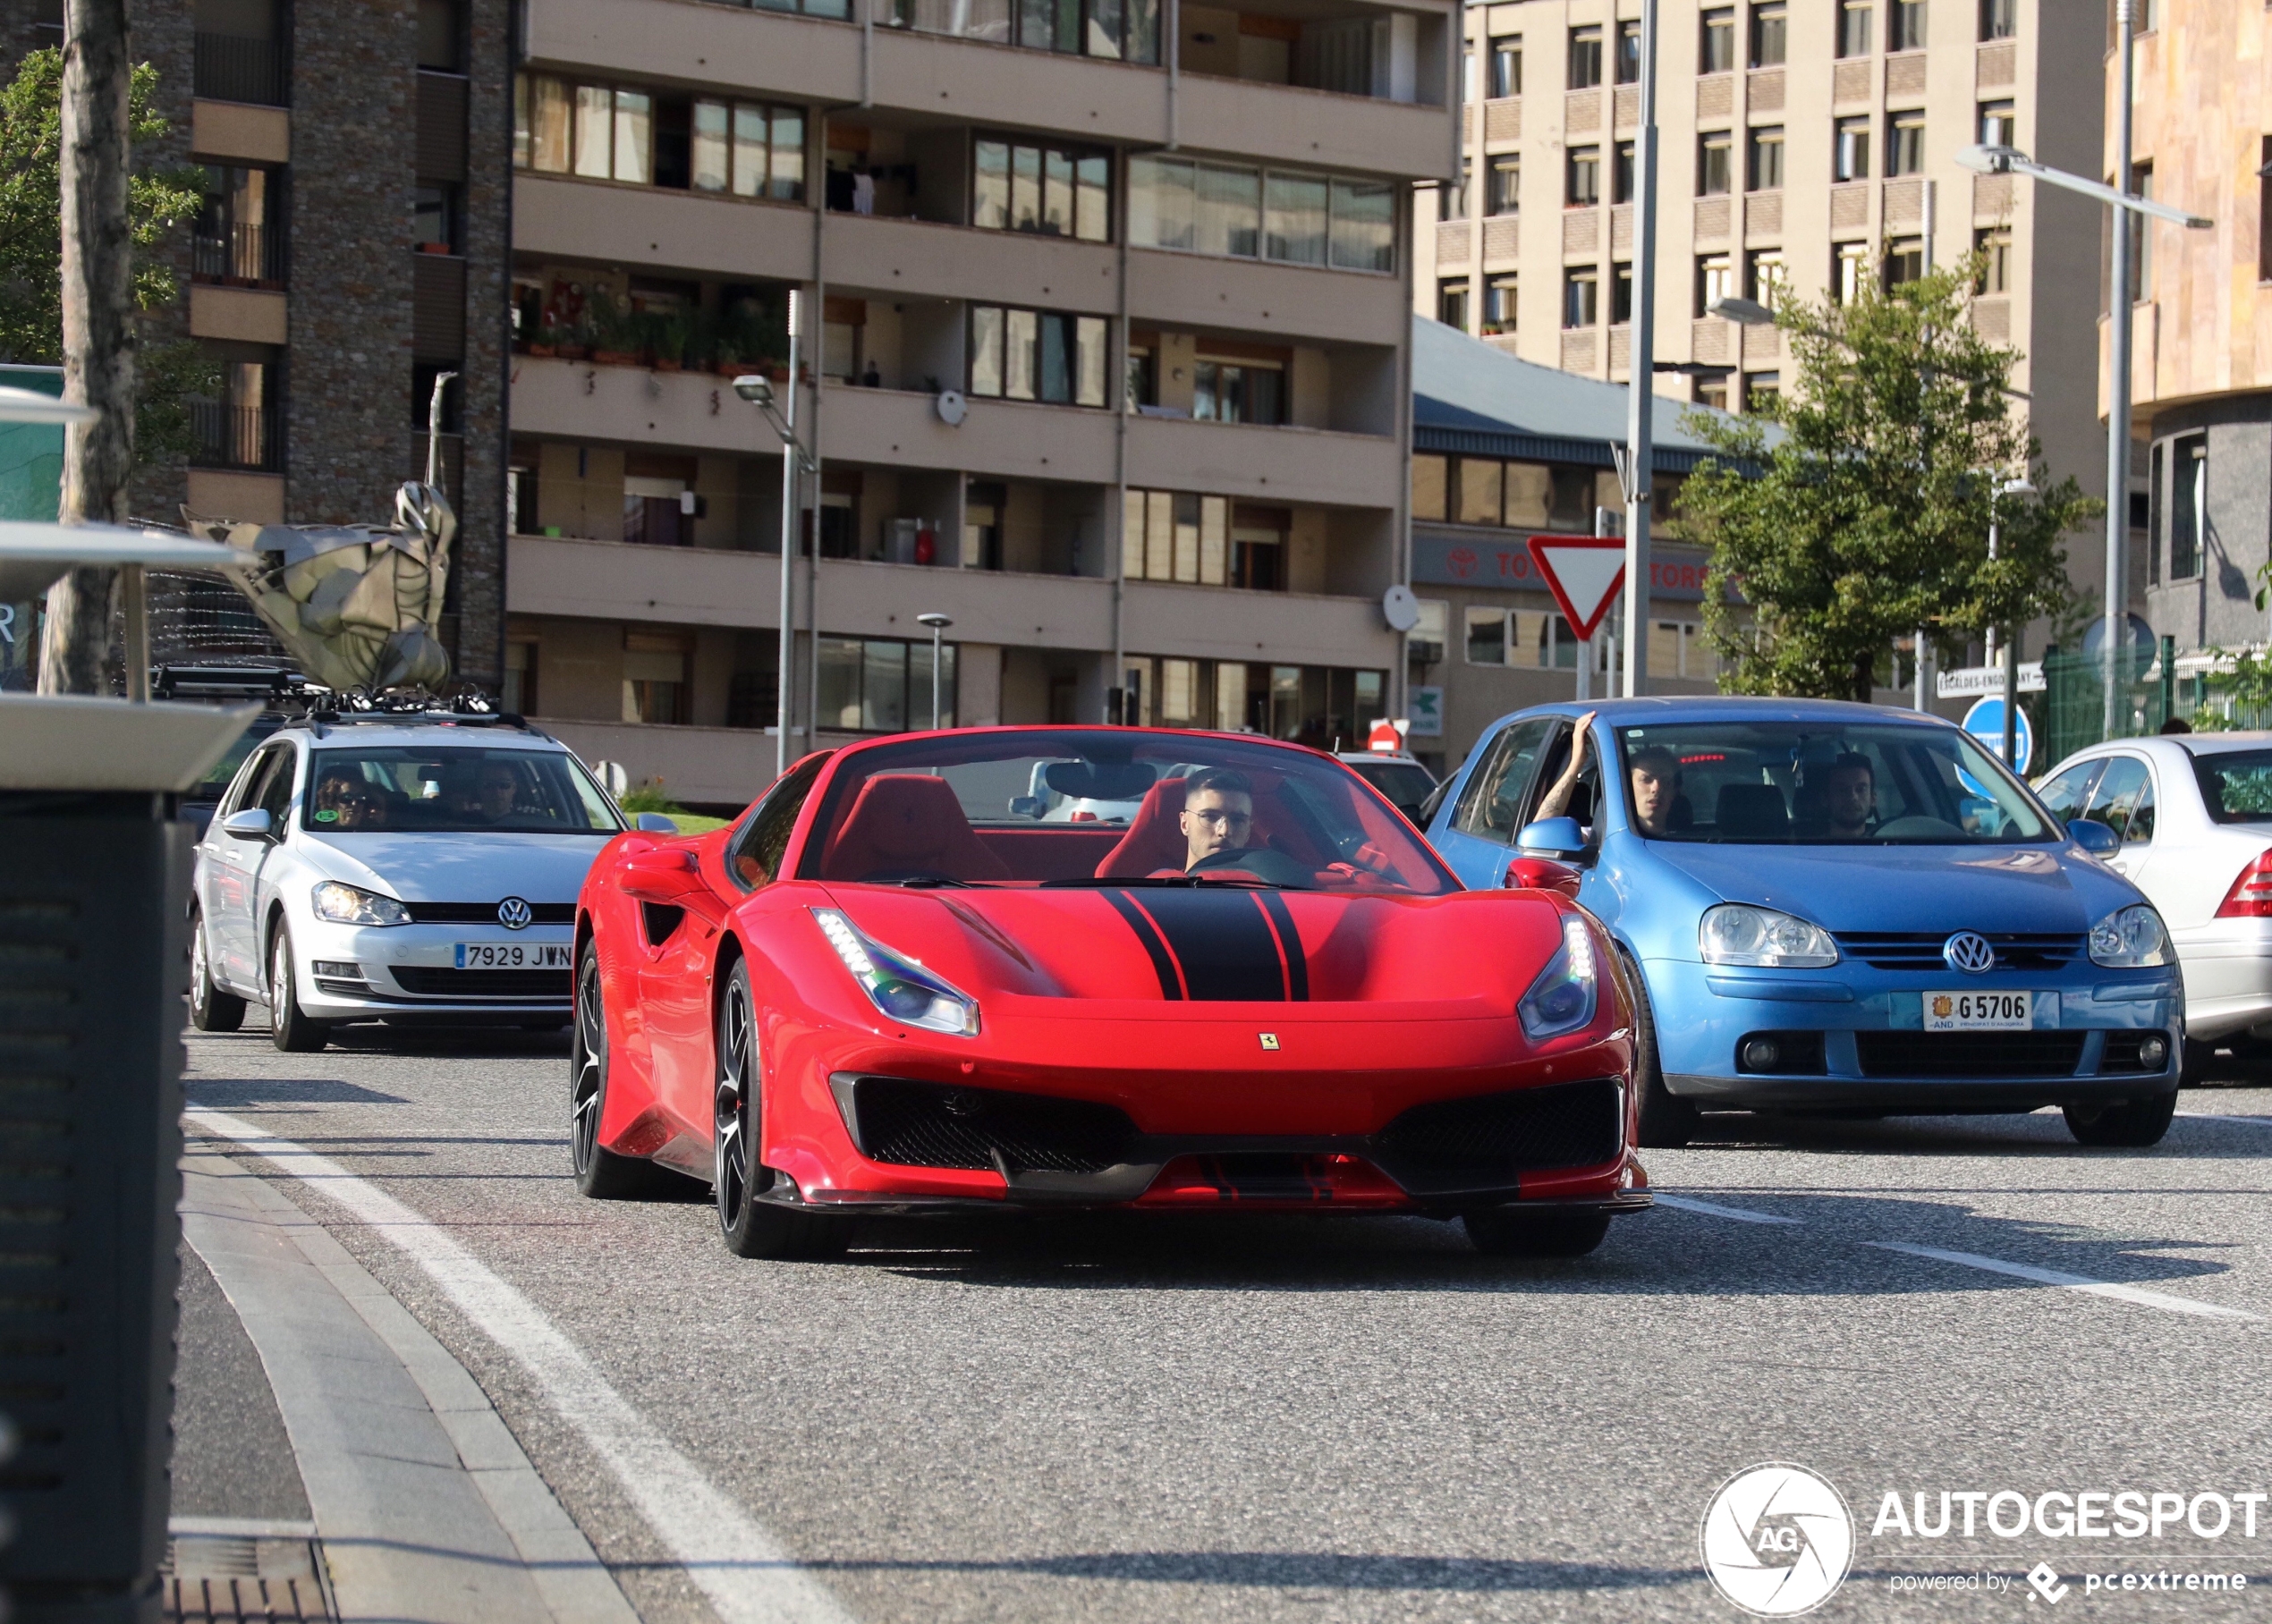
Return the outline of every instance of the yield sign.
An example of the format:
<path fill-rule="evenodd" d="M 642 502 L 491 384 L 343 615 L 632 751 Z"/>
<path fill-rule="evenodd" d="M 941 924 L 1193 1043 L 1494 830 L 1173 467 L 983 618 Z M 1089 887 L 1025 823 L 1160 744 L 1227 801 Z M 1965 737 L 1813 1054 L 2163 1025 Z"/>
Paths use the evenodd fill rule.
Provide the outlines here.
<path fill-rule="evenodd" d="M 1527 539 L 1528 550 L 1577 638 L 1590 640 L 1623 583 L 1626 544 L 1621 537 L 1592 537 L 1564 535 L 1533 535 Z"/>

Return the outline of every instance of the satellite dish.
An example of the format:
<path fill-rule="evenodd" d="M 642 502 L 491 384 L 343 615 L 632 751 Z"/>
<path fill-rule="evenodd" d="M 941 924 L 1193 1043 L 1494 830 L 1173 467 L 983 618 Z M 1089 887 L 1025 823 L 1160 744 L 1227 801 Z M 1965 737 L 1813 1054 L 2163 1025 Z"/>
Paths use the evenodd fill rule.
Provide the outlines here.
<path fill-rule="evenodd" d="M 939 393 L 935 401 L 935 409 L 939 419 L 950 427 L 959 427 L 967 416 L 967 402 L 960 392 L 949 389 Z"/>
<path fill-rule="evenodd" d="M 1401 633 L 1411 631 L 1420 621 L 1420 605 L 1411 587 L 1400 583 L 1390 587 L 1383 596 L 1382 609 L 1386 622 L 1392 630 Z"/>

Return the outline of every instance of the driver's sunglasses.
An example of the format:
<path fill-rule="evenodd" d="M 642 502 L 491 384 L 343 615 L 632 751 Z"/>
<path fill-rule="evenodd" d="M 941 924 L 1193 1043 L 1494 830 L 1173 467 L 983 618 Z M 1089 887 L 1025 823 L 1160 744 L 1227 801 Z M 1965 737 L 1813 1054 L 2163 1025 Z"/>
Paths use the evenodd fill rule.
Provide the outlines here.
<path fill-rule="evenodd" d="M 1233 827 L 1242 827 L 1250 825 L 1253 820 L 1250 814 L 1211 808 L 1196 810 L 1191 815 L 1209 825 L 1223 825 Z"/>

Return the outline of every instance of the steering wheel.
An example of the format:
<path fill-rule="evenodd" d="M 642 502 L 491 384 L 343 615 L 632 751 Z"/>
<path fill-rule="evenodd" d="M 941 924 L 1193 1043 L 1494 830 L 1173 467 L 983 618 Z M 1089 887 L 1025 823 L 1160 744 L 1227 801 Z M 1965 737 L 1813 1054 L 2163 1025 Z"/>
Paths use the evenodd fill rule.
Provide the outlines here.
<path fill-rule="evenodd" d="M 1310 889 L 1316 882 L 1313 871 L 1283 853 L 1264 846 L 1220 850 L 1204 857 L 1191 866 L 1190 872 L 1194 875 L 1236 872 L 1250 874 L 1269 884 L 1287 888 Z"/>

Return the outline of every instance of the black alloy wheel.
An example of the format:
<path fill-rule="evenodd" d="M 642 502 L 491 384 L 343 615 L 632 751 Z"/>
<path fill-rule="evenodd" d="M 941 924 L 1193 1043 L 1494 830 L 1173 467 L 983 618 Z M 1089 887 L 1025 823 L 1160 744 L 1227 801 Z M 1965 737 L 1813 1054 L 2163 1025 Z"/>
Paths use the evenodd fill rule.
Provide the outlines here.
<path fill-rule="evenodd" d="M 1518 1206 L 1471 1211 L 1462 1214 L 1462 1224 L 1477 1250 L 1488 1256 L 1539 1258 L 1576 1257 L 1591 1252 L 1606 1239 L 1612 1214 L 1600 1211 L 1555 1209 L 1524 1212 Z"/>
<path fill-rule="evenodd" d="M 729 1250 L 746 1258 L 795 1259 L 829 1256 L 843 1250 L 846 1238 L 844 1221 L 793 1210 L 757 1198 L 772 1188 L 779 1176 L 759 1159 L 762 1140 L 762 1065 L 750 974 L 746 960 L 739 960 L 730 974 L 718 1012 L 714 1133 L 714 1196 L 721 1234 Z"/>
<path fill-rule="evenodd" d="M 201 910 L 192 909 L 190 920 L 191 943 L 190 985 L 191 1021 L 196 1029 L 206 1032 L 232 1033 L 241 1029 L 247 1012 L 247 1000 L 220 989 L 213 981 Z"/>
<path fill-rule="evenodd" d="M 317 1053 L 326 1048 L 330 1029 L 329 1024 L 309 1018 L 298 1001 L 293 956 L 287 926 L 280 918 L 275 924 L 271 948 L 268 994 L 272 1042 L 277 1050 L 289 1053 Z"/>
<path fill-rule="evenodd" d="M 2067 1105 L 2063 1113 L 2073 1137 L 2082 1145 L 2099 1147 L 2146 1148 L 2157 1144 L 2164 1138 L 2173 1119 L 2178 1094 L 2174 1090 L 2148 1098 L 2100 1105 Z"/>
<path fill-rule="evenodd" d="M 1644 1148 L 1676 1148 L 1687 1146 L 1698 1130 L 1700 1114 L 1696 1105 L 1670 1094 L 1664 1082 L 1652 1010 L 1639 965 L 1629 956 L 1620 952 L 1617 961 L 1631 995 L 1633 1013 L 1633 1085 L 1639 1096 L 1637 1145 Z"/>
<path fill-rule="evenodd" d="M 650 1161 L 615 1154 L 598 1144 L 598 1132 L 606 1099 L 610 1052 L 597 944 L 588 940 L 579 959 L 571 1055 L 572 1164 L 579 1193 L 590 1199 L 632 1199 L 656 1191 L 664 1176 Z"/>

